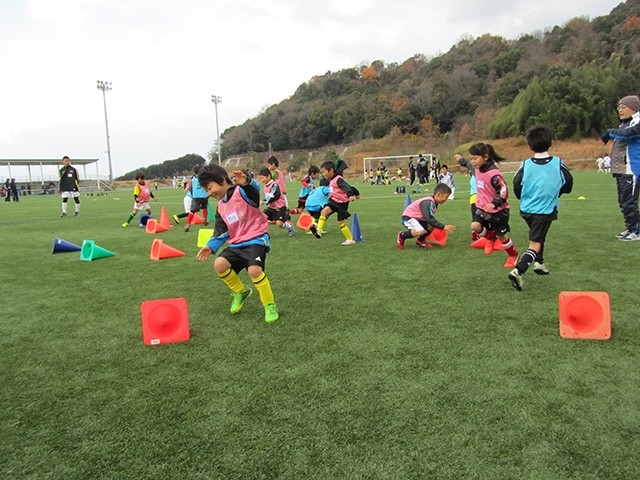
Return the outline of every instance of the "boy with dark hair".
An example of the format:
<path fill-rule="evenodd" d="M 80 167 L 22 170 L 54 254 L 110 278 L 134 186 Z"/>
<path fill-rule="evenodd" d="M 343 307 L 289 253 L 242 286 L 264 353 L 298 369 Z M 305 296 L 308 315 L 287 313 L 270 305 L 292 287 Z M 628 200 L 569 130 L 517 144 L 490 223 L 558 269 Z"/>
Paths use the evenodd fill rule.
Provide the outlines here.
<path fill-rule="evenodd" d="M 320 165 L 320 170 L 324 178 L 329 180 L 329 186 L 331 191 L 327 205 L 323 208 L 317 225 L 312 225 L 310 229 L 317 238 L 321 238 L 322 232 L 327 219 L 332 213 L 336 212 L 338 216 L 338 224 L 346 240 L 341 245 L 351 245 L 356 243 L 345 221 L 351 215 L 348 211 L 349 202 L 355 201 L 359 194 L 336 172 L 334 163 L 330 161 L 325 161 Z"/>
<path fill-rule="evenodd" d="M 435 218 L 438 206 L 445 203 L 451 193 L 451 188 L 447 185 L 443 183 L 438 183 L 435 188 L 432 195 L 422 198 L 411 203 L 402 213 L 402 223 L 408 229 L 404 232 L 398 232 L 397 237 L 397 245 L 399 249 L 404 249 L 404 241 L 417 236 L 416 245 L 426 248 L 432 248 L 432 245 L 426 242 L 426 238 L 432 233 L 435 228 L 449 232 L 454 231 L 456 227 L 453 225 L 444 225 Z"/>
<path fill-rule="evenodd" d="M 270 322 L 277 320 L 279 316 L 270 284 L 264 272 L 266 255 L 270 249 L 270 241 L 268 231 L 268 223 L 259 207 L 260 195 L 243 170 L 233 171 L 236 184 L 232 182 L 225 169 L 220 166 L 208 164 L 202 168 L 198 176 L 199 183 L 209 196 L 218 200 L 215 221 L 214 235 L 198 253 L 197 258 L 203 261 L 216 252 L 226 242 L 229 246 L 214 260 L 214 268 L 217 274 L 232 291 L 232 301 L 230 312 L 234 314 L 240 311 L 246 299 L 252 294 L 252 290 L 244 285 L 237 275 L 241 270 L 246 269 L 254 285 L 258 291 L 265 310 L 265 321 Z"/>
<path fill-rule="evenodd" d="M 189 213 L 186 213 L 187 219 L 184 231 L 188 232 L 195 216 L 198 211 L 202 210 L 205 227 L 209 224 L 208 217 L 208 197 L 207 193 L 200 184 L 198 179 L 198 175 L 201 167 L 197 165 L 193 167 L 193 175 L 190 181 L 190 185 L 189 190 L 191 198 L 191 204 Z M 182 218 L 186 214 L 180 214 L 173 217 L 175 222 L 178 223 L 177 218 Z"/>
<path fill-rule="evenodd" d="M 267 220 L 271 222 L 275 222 L 278 227 L 288 229 L 288 236 L 294 236 L 294 231 L 293 226 L 290 222 L 290 216 L 284 197 L 281 193 L 279 185 L 272 177 L 269 169 L 265 167 L 261 169 L 257 176 L 264 185 L 265 198 L 263 202 L 267 207 L 263 212 Z"/>
<path fill-rule="evenodd" d="M 538 125 L 529 129 L 526 134 L 526 140 L 529 147 L 534 153 L 533 157 L 524 161 L 514 177 L 513 186 L 515 196 L 520 200 L 520 214 L 529 227 L 529 248 L 522 255 L 512 271 L 507 275 L 516 290 L 521 291 L 523 286 L 522 277 L 533 262 L 535 274 L 546 275 L 550 272 L 544 264 L 543 257 L 544 245 L 551 222 L 557 219 L 559 203 L 559 196 L 564 193 L 570 193 L 572 189 L 573 179 L 569 171 L 559 157 L 549 155 L 548 150 L 552 146 L 553 133 L 551 129 L 545 125 Z"/>
<path fill-rule="evenodd" d="M 122 227 L 126 228 L 139 210 L 146 210 L 147 214 L 151 215 L 152 212 L 149 203 L 150 198 L 153 198 L 157 203 L 157 200 L 152 193 L 150 185 L 145 180 L 145 174 L 142 172 L 137 172 L 136 177 L 137 183 L 134 188 L 134 204 L 133 209 L 128 218 L 127 221 L 122 224 Z"/>
<path fill-rule="evenodd" d="M 319 167 L 313 165 L 308 168 L 308 174 L 303 178 L 301 182 L 302 186 L 299 193 L 298 203 L 297 208 L 290 211 L 291 214 L 297 214 L 302 213 L 306 205 L 306 201 L 308 197 L 315 187 L 314 182 L 318 180 L 320 173 Z"/>
<path fill-rule="evenodd" d="M 69 198 L 73 198 L 75 203 L 75 217 L 79 216 L 79 210 L 80 204 L 79 195 L 79 176 L 77 170 L 69 164 L 71 163 L 69 156 L 64 156 L 62 160 L 64 165 L 60 170 L 60 181 L 59 190 L 61 194 L 62 202 L 62 213 L 61 218 L 67 217 L 67 203 Z M 10 195 L 8 191 L 6 195 Z"/>
<path fill-rule="evenodd" d="M 288 208 L 288 202 L 286 196 L 286 185 L 284 173 L 279 169 L 279 160 L 275 156 L 271 156 L 267 161 L 267 166 L 271 173 L 273 179 L 277 182 L 281 192 L 284 198 L 286 207 Z"/>

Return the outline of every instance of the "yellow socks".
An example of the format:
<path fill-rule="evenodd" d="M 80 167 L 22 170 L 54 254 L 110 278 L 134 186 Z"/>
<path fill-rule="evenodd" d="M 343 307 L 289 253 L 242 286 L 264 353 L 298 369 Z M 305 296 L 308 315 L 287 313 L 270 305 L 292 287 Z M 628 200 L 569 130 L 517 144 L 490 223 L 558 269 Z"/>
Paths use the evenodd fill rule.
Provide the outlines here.
<path fill-rule="evenodd" d="M 347 222 L 344 222 L 340 224 L 339 225 L 342 233 L 346 239 L 347 240 L 354 240 L 349 228 L 346 223 Z"/>
<path fill-rule="evenodd" d="M 252 279 L 252 281 L 259 293 L 261 302 L 264 306 L 274 303 L 274 296 L 271 288 L 270 283 L 264 271 L 261 276 L 255 279 Z"/>
<path fill-rule="evenodd" d="M 232 292 L 237 293 L 243 292 L 246 288 L 245 286 L 233 270 L 230 268 L 225 271 L 217 275 L 225 282 Z"/>
<path fill-rule="evenodd" d="M 318 227 L 317 227 L 320 232 L 322 232 L 324 231 L 324 227 L 327 219 L 327 217 L 321 215 L 318 222 Z"/>

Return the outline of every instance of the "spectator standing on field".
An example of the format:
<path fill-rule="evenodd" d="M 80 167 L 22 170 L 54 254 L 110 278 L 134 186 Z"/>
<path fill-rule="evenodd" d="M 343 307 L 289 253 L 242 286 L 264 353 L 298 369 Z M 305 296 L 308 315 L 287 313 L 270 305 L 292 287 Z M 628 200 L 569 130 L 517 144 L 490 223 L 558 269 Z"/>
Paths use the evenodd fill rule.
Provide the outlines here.
<path fill-rule="evenodd" d="M 640 240 L 640 214 L 638 208 L 638 203 L 640 183 L 640 97 L 633 95 L 622 98 L 619 102 L 618 109 L 619 117 L 622 122 L 618 128 L 609 130 L 601 136 L 602 143 L 607 144 L 609 140 L 613 139 L 611 170 L 616 181 L 618 193 L 618 202 L 624 218 L 626 229 L 616 236 L 620 241 L 629 241 Z M 605 162 L 605 172 L 607 167 Z"/>
<path fill-rule="evenodd" d="M 60 183 L 59 188 L 62 200 L 62 213 L 61 218 L 67 217 L 67 203 L 69 198 L 73 198 L 75 203 L 75 212 L 74 216 L 79 216 L 80 201 L 79 182 L 79 177 L 78 172 L 75 168 L 71 166 L 71 162 L 69 156 L 64 156 L 62 160 L 64 165 L 60 170 Z"/>

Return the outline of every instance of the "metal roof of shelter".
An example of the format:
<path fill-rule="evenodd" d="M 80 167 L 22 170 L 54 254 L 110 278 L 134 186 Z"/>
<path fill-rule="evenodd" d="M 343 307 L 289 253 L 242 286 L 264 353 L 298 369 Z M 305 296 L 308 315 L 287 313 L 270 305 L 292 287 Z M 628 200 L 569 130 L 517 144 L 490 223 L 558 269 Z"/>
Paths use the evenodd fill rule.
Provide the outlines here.
<path fill-rule="evenodd" d="M 21 166 L 54 165 L 62 165 L 62 159 L 0 159 L 0 166 Z M 82 165 L 87 165 L 98 161 L 100 159 L 70 159 L 71 164 Z"/>

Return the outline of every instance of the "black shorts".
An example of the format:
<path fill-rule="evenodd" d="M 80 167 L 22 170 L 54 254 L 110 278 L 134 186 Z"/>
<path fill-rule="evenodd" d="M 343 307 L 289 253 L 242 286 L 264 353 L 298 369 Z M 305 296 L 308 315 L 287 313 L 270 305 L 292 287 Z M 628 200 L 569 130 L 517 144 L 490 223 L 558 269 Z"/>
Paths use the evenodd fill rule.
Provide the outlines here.
<path fill-rule="evenodd" d="M 291 218 L 288 210 L 285 206 L 279 209 L 275 209 L 268 207 L 263 211 L 269 221 L 283 221 L 283 222 L 287 221 Z"/>
<path fill-rule="evenodd" d="M 191 213 L 195 213 L 201 210 L 202 209 L 208 209 L 208 197 L 204 198 L 192 198 L 190 210 Z"/>
<path fill-rule="evenodd" d="M 257 244 L 239 248 L 227 248 L 220 253 L 219 257 L 225 258 L 230 264 L 235 273 L 238 273 L 244 269 L 255 265 L 260 266 L 263 270 L 265 269 L 266 257 L 268 250 L 266 246 Z"/>
<path fill-rule="evenodd" d="M 547 234 L 551 225 L 552 221 L 557 219 L 557 212 L 550 214 L 531 214 L 520 212 L 521 217 L 525 220 L 529 228 L 529 241 L 536 242 L 543 244 L 545 243 Z"/>
<path fill-rule="evenodd" d="M 504 209 L 494 213 L 485 213 L 482 209 L 477 209 L 473 216 L 473 222 L 477 222 L 481 224 L 486 228 L 494 229 L 496 236 L 502 236 L 507 234 L 510 230 L 508 222 L 509 220 L 509 209 Z"/>
<path fill-rule="evenodd" d="M 347 219 L 351 216 L 348 210 L 349 202 L 342 203 L 338 203 L 330 199 L 329 200 L 327 205 L 333 212 L 337 213 L 338 219 L 339 222 Z"/>
<path fill-rule="evenodd" d="M 306 205 L 306 200 L 308 196 L 307 194 L 307 196 L 298 198 L 298 202 L 297 209 L 304 209 Z"/>
<path fill-rule="evenodd" d="M 319 220 L 319 219 L 321 215 L 321 210 L 316 210 L 318 211 L 308 211 L 309 215 L 313 217 L 314 219 Z"/>

